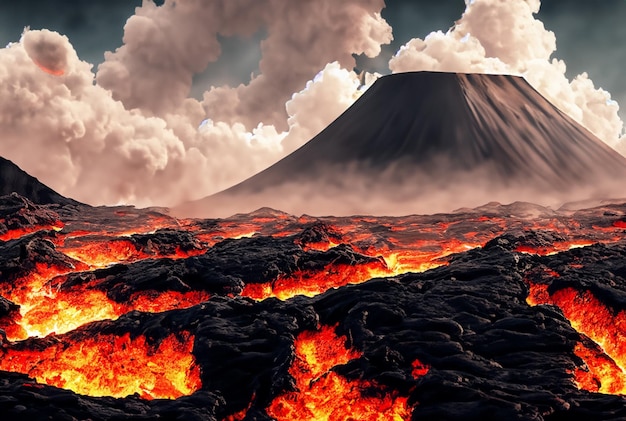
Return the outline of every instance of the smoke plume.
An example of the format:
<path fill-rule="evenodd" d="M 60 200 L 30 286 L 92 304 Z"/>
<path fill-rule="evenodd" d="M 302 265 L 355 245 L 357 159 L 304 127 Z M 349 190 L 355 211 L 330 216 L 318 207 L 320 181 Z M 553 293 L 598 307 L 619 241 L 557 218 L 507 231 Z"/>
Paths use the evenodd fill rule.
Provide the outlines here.
<path fill-rule="evenodd" d="M 378 56 L 381 46 L 392 41 L 392 30 L 381 16 L 384 0 L 359 0 L 302 2 L 273 0 L 165 1 L 161 7 L 147 0 L 125 24 L 123 43 L 116 51 L 105 53 L 105 60 L 96 70 L 79 58 L 67 37 L 47 30 L 25 30 L 20 40 L 0 50 L 0 153 L 62 194 L 93 204 L 171 205 L 205 196 L 242 180 L 268 166 L 310 139 L 353 103 L 375 78 L 368 74 L 361 78 L 354 71 L 354 55 Z M 453 29 L 408 42 L 389 63 L 391 71 L 436 70 L 522 74 L 545 96 L 608 143 L 624 151 L 624 144 L 617 145 L 623 126 L 608 93 L 596 88 L 584 73 L 570 82 L 564 75 L 565 63 L 551 57 L 556 47 L 554 35 L 532 16 L 539 10 L 539 0 L 473 0 Z M 249 37 L 262 32 L 260 74 L 252 76 L 246 85 L 208 87 L 201 101 L 189 97 L 193 76 L 220 58 L 220 37 Z"/>
<path fill-rule="evenodd" d="M 183 2 L 166 2 L 161 8 L 148 1 L 128 21 L 125 28 L 124 45 L 115 52 L 107 54 L 105 62 L 98 69 L 97 80 L 100 85 L 112 91 L 115 98 L 120 100 L 129 108 L 138 108 L 159 115 L 177 110 L 189 95 L 193 75 L 202 71 L 211 62 L 217 60 L 221 52 L 217 36 L 250 36 L 262 29 L 268 34 L 261 44 L 262 59 L 260 63 L 261 74 L 255 77 L 246 85 L 213 88 L 206 92 L 202 104 L 206 112 L 213 120 L 233 123 L 242 122 L 249 130 L 261 122 L 286 129 L 285 102 L 329 62 L 337 61 L 344 68 L 352 69 L 355 64 L 353 54 L 365 54 L 372 58 L 380 54 L 380 45 L 391 41 L 391 29 L 380 15 L 384 0 L 353 0 L 338 2 L 331 0 L 311 2 L 288 2 L 277 0 L 237 0 L 208 2 L 198 0 Z"/>

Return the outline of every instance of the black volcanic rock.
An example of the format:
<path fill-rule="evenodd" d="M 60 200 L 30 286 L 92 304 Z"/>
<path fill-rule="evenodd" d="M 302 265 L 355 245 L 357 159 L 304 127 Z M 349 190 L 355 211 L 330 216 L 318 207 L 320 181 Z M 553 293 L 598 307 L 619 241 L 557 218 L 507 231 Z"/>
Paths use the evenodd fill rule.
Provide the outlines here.
<path fill-rule="evenodd" d="M 49 267 L 63 268 L 69 270 L 74 270 L 80 265 L 79 262 L 56 250 L 56 247 L 52 241 L 55 237 L 56 233 L 53 231 L 38 231 L 38 232 L 16 239 L 5 242 L 0 241 L 0 283 L 11 282 L 18 278 L 25 276 L 34 271 L 37 265 L 43 265 Z"/>
<path fill-rule="evenodd" d="M 178 213 L 196 216 L 223 215 L 270 206 L 293 213 L 378 214 L 408 214 L 407 208 L 422 212 L 448 210 L 464 206 L 476 206 L 489 201 L 510 202 L 520 200 L 553 204 L 587 197 L 616 195 L 616 182 L 626 180 L 626 159 L 613 150 L 546 100 L 521 77 L 498 75 L 416 72 L 383 76 L 348 110 L 312 140 L 276 164 L 237 185 L 210 197 L 178 207 Z M 431 209 L 437 204 L 444 209 Z"/>
<path fill-rule="evenodd" d="M 179 259 L 165 259 L 145 260 L 129 264 L 120 264 L 90 272 L 79 272 L 68 274 L 58 287 L 67 290 L 78 285 L 89 283 L 95 288 L 105 291 L 110 298 L 118 302 L 125 302 L 134 293 L 147 290 L 187 292 L 191 290 L 208 292 L 216 295 L 239 294 L 246 284 L 273 282 L 282 277 L 287 277 L 301 271 L 324 271 L 326 267 L 335 265 L 384 264 L 381 259 L 364 255 L 356 252 L 348 245 L 342 244 L 326 251 L 304 250 L 298 245 L 301 235 L 280 238 L 257 236 L 237 240 L 227 239 L 217 244 L 202 255 Z"/>
<path fill-rule="evenodd" d="M 26 198 L 16 193 L 11 193 L 10 195 L 0 196 L 0 235 L 6 234 L 12 230 L 25 230 L 34 229 L 39 226 L 54 226 L 59 223 L 60 219 L 59 215 L 47 206 L 37 205 Z"/>
<path fill-rule="evenodd" d="M 337 326 L 336 333 L 347 336 L 347 346 L 362 351 L 362 356 L 332 370 L 349 379 L 364 379 L 407 395 L 412 404 L 412 420 L 507 420 L 622 419 L 626 416 L 625 397 L 590 393 L 576 388 L 572 371 L 582 363 L 574 353 L 574 346 L 581 338 L 556 306 L 527 306 L 528 287 L 525 280 L 528 264 L 541 260 L 547 265 L 573 257 L 572 251 L 544 258 L 516 254 L 497 246 L 458 254 L 447 265 L 424 273 L 409 274 L 331 290 L 314 298 L 298 297 L 282 302 L 273 298 L 260 302 L 238 297 L 217 297 L 192 308 L 152 314 L 133 311 L 114 321 L 93 322 L 69 333 L 8 344 L 9 349 L 42 349 L 98 335 L 142 335 L 156 343 L 172 333 L 189 332 L 195 336 L 193 351 L 202 373 L 202 389 L 190 396 L 174 400 L 142 401 L 133 396 L 123 399 L 91 398 L 43 385 L 34 385 L 21 375 L 0 372 L 0 392 L 8 397 L 0 403 L 8 420 L 24 419 L 21 411 L 28 410 L 28 419 L 45 419 L 59 408 L 67 415 L 81 419 L 220 419 L 249 407 L 246 419 L 270 420 L 264 410 L 274 398 L 294 386 L 288 368 L 294 359 L 293 343 L 299 332 L 315 330 L 317 325 Z M 416 358 L 431 368 L 417 380 L 411 374 L 411 362 Z M 602 249 L 603 256 L 616 262 L 623 255 L 622 245 Z"/>
<path fill-rule="evenodd" d="M 36 178 L 31 176 L 12 162 L 4 158 L 0 157 L 0 195 L 8 195 L 12 193 L 16 193 L 27 198 L 33 202 L 40 204 L 57 204 L 61 205 L 72 204 L 78 204 L 78 202 L 63 196 L 53 190 L 42 183 Z"/>
<path fill-rule="evenodd" d="M 586 303 L 598 300 L 597 313 L 615 315 L 617 345 L 624 342 L 623 317 L 626 306 L 626 205 L 608 204 L 592 209 L 556 211 L 522 202 L 504 206 L 492 203 L 480 208 L 430 216 L 299 218 L 266 209 L 224 220 L 174 221 L 148 210 L 64 206 L 56 209 L 65 227 L 60 231 L 44 229 L 0 243 L 0 286 L 5 291 L 28 291 L 27 276 L 50 269 L 59 276 L 41 278 L 47 305 L 53 292 L 62 304 L 70 293 L 79 300 L 93 288 L 107 293 L 109 298 L 132 309 L 118 318 L 87 323 L 68 332 L 21 340 L 12 339 L 8 328 L 32 307 L 29 303 L 0 298 L 0 334 L 0 361 L 8 362 L 26 353 L 32 364 L 31 376 L 48 361 L 61 361 L 79 348 L 80 355 L 94 344 L 103 346 L 130 338 L 144 339 L 149 353 L 169 337 L 193 338 L 192 352 L 201 376 L 201 389 L 176 399 L 142 400 L 137 394 L 118 398 L 85 396 L 41 383 L 22 374 L 0 371 L 0 419 L 5 420 L 271 420 L 267 407 L 279 396 L 300 389 L 299 401 L 308 391 L 296 379 L 300 334 L 321 328 L 334 330 L 345 347 L 355 352 L 346 363 L 336 363 L 310 385 L 332 372 L 353 384 L 362 396 L 396 396 L 408 399 L 409 413 L 404 420 L 626 420 L 626 396 L 587 392 L 588 386 L 577 383 L 579 371 L 593 373 L 591 361 L 576 350 L 581 346 L 602 353 L 600 342 L 578 327 L 564 305 L 533 304 L 532 298 L 573 288 Z M 260 283 L 278 284 L 287 277 L 306 285 L 308 273 L 322 278 L 365 265 L 404 270 L 390 258 L 397 251 L 408 257 L 430 256 L 442 266 L 426 271 L 372 279 L 359 284 L 333 287 L 313 297 L 299 295 L 284 301 L 272 297 L 257 302 L 243 296 L 242 287 Z M 94 270 L 64 254 L 69 246 L 106 244 L 119 239 L 149 255 L 140 261 L 115 260 L 118 264 Z M 160 296 L 145 291 L 203 291 L 196 305 L 152 313 L 132 308 L 135 294 L 158 300 Z M 35 205 L 16 195 L 0 197 L 0 217 L 44 225 L 57 219 L 47 206 Z M 111 364 L 102 364 L 105 376 L 128 361 L 114 350 Z M 158 257 L 178 249 L 205 253 L 176 259 Z M 591 318 L 593 310 L 578 313 Z M 354 410 L 354 418 L 366 419 Z M 595 379 L 599 387 L 606 379 Z"/>

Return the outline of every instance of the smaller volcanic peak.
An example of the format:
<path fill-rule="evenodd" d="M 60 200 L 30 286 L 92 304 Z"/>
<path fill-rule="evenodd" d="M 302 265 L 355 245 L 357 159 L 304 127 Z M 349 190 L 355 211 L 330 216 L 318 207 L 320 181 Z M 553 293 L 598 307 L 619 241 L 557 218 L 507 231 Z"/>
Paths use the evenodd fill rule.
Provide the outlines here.
<path fill-rule="evenodd" d="M 626 177 L 626 159 L 551 104 L 521 77 L 501 75 L 412 72 L 382 77 L 343 114 L 309 142 L 279 162 L 241 183 L 215 195 L 179 208 L 180 213 L 198 215 L 229 214 L 269 206 L 293 213 L 388 214 L 405 214 L 416 212 L 448 211 L 460 207 L 474 207 L 490 201 L 510 202 L 521 200 L 553 205 L 573 199 L 615 195 L 615 185 Z"/>
<path fill-rule="evenodd" d="M 27 198 L 33 202 L 40 204 L 57 204 L 61 205 L 72 204 L 77 204 L 79 203 L 61 195 L 42 183 L 36 178 L 31 176 L 12 162 L 4 158 L 0 157 L 0 195 L 7 195 L 12 193 L 16 193 Z"/>

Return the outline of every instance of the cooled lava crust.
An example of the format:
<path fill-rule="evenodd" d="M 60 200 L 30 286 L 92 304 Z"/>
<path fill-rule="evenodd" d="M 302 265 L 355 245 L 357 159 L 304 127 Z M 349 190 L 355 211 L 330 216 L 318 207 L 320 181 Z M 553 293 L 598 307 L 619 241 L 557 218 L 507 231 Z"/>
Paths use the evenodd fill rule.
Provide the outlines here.
<path fill-rule="evenodd" d="M 401 217 L 299 217 L 268 209 L 224 219 L 178 220 L 154 210 L 127 208 L 93 208 L 74 203 L 53 206 L 38 205 L 16 194 L 0 197 L 0 325 L 3 331 L 0 371 L 0 411 L 3 420 L 147 420 L 394 419 L 417 420 L 523 420 L 622 419 L 626 417 L 624 328 L 623 318 L 626 301 L 626 205 L 608 204 L 581 210 L 564 209 L 556 211 L 521 202 L 506 206 L 497 204 L 445 214 Z"/>

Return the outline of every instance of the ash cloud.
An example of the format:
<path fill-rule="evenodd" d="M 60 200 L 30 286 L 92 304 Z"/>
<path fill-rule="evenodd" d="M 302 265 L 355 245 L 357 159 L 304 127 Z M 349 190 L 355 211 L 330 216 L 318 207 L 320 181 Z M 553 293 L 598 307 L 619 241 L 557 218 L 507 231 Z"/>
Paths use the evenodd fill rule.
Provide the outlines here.
<path fill-rule="evenodd" d="M 159 115 L 177 110 L 189 95 L 193 76 L 218 59 L 221 53 L 218 35 L 249 37 L 263 28 L 268 35 L 261 43 L 260 75 L 253 77 L 249 84 L 235 87 L 213 87 L 205 93 L 202 104 L 206 114 L 216 121 L 243 123 L 249 130 L 261 122 L 286 129 L 285 102 L 328 63 L 336 61 L 344 68 L 352 69 L 356 63 L 353 54 L 365 54 L 373 58 L 381 52 L 381 45 L 392 41 L 391 29 L 379 14 L 385 3 L 381 0 L 354 0 L 339 2 L 328 0 L 312 2 L 291 2 L 264 0 L 233 0 L 212 2 L 197 1 L 179 2 L 168 1 L 160 8 L 146 1 L 126 23 L 123 46 L 105 56 L 105 62 L 98 67 L 97 80 L 100 85 L 108 89 L 129 108 L 138 108 Z"/>
<path fill-rule="evenodd" d="M 91 204 L 171 205 L 213 194 L 260 171 L 309 140 L 355 101 L 374 79 L 371 75 L 361 78 L 354 72 L 355 55 L 379 56 L 381 46 L 392 41 L 391 29 L 381 16 L 383 0 L 362 0 L 301 2 L 233 0 L 176 2 L 167 0 L 160 7 L 146 0 L 124 27 L 123 45 L 107 55 L 97 70 L 78 57 L 68 38 L 47 30 L 26 30 L 20 40 L 0 50 L 0 153 L 63 194 Z M 616 107 L 606 92 L 596 89 L 584 74 L 570 82 L 564 75 L 565 63 L 550 58 L 555 49 L 554 35 L 532 16 L 540 2 L 519 0 L 503 3 L 490 0 L 474 0 L 453 29 L 407 43 L 390 62 L 390 70 L 448 70 L 523 74 L 538 90 L 612 146 L 625 150 L 624 144 L 616 145 L 622 130 Z M 260 73 L 243 85 L 208 87 L 201 101 L 189 97 L 194 76 L 221 57 L 220 37 L 251 37 L 261 31 L 267 35 L 261 42 Z"/>

